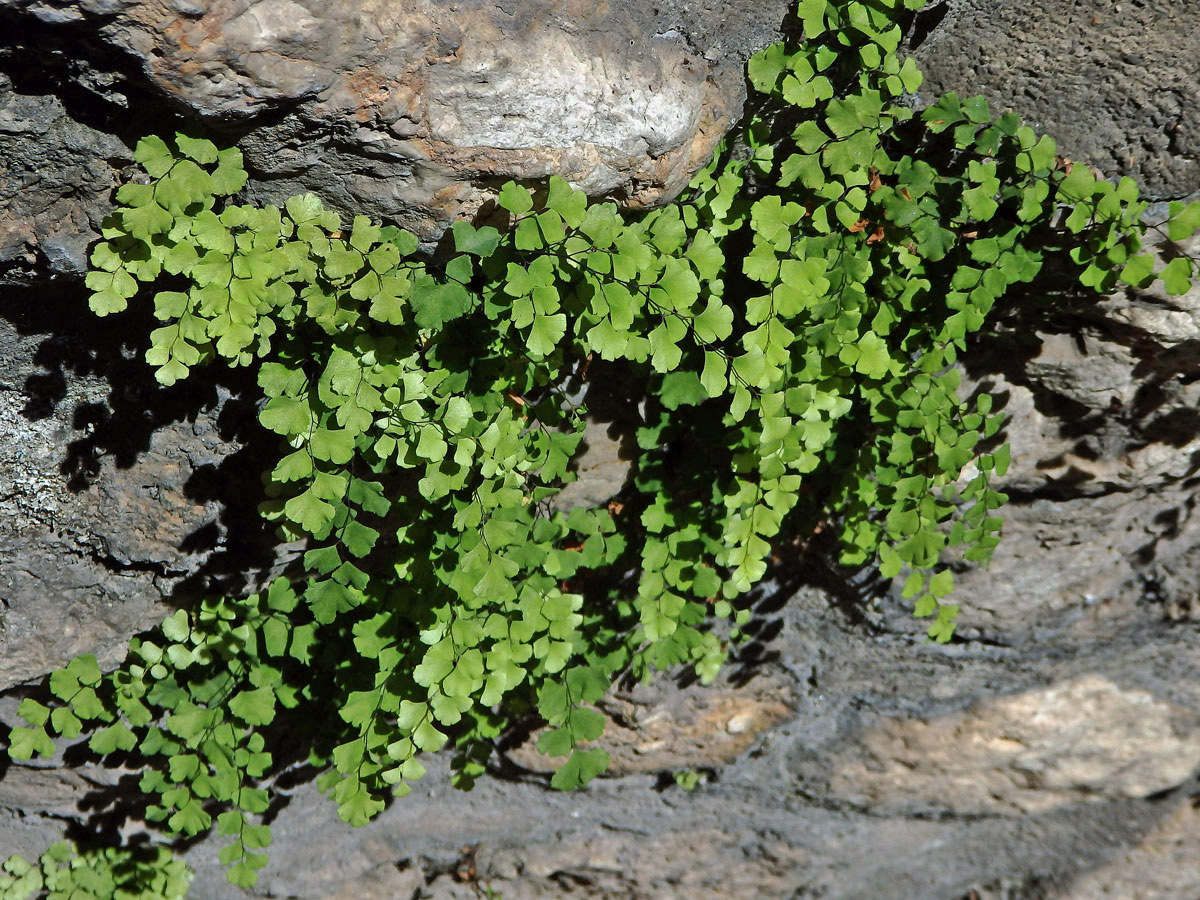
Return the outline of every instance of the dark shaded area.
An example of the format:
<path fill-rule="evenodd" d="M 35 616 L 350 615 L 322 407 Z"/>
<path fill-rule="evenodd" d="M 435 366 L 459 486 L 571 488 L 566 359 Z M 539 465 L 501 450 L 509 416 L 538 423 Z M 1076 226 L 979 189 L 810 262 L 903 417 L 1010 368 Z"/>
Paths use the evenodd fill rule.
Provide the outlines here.
<path fill-rule="evenodd" d="M 196 367 L 188 379 L 167 388 L 159 384 L 143 358 L 148 333 L 157 325 L 140 295 L 125 313 L 100 319 L 87 310 L 87 292 L 79 285 L 61 281 L 39 288 L 8 287 L 0 314 L 23 337 L 43 337 L 31 361 L 39 370 L 27 375 L 22 386 L 27 399 L 23 414 L 32 421 L 51 417 L 68 396 L 67 381 L 100 380 L 108 385 L 104 401 L 78 401 L 69 414 L 74 429 L 85 433 L 67 444 L 60 472 L 71 492 L 88 491 L 105 461 L 118 468 L 134 467 L 158 430 L 174 423 L 192 423 L 213 416 L 220 439 L 241 448 L 215 464 L 200 465 L 182 487 L 185 496 L 199 503 L 218 502 L 222 510 L 219 522 L 206 523 L 186 538 L 179 549 L 189 553 L 208 553 L 206 560 L 174 589 L 175 599 L 184 604 L 206 593 L 239 591 L 274 564 L 275 537 L 256 510 L 262 497 L 261 472 L 271 463 L 272 439 L 258 426 L 256 414 L 259 392 L 252 371 L 220 365 Z"/>
<path fill-rule="evenodd" d="M 237 399 L 225 403 L 218 421 L 221 437 L 242 446 L 217 465 L 207 464 L 199 467 L 183 486 L 185 495 L 199 502 L 217 502 L 221 509 L 219 524 L 210 522 L 197 529 L 181 543 L 180 549 L 192 553 L 208 553 L 204 564 L 186 576 L 175 590 L 175 596 L 185 603 L 187 598 L 213 594 L 242 595 L 266 582 L 279 562 L 277 551 L 278 540 L 273 527 L 258 513 L 258 504 L 263 501 L 262 474 L 274 463 L 271 438 L 261 434 L 256 417 L 255 390 L 244 386 L 246 392 Z M 255 440 L 248 440 L 249 432 L 260 431 Z"/>
<path fill-rule="evenodd" d="M 118 135 L 131 148 L 143 134 L 175 127 L 180 121 L 157 106 L 166 98 L 157 97 L 140 83 L 139 61 L 97 39 L 94 24 L 85 20 L 48 25 L 10 6 L 0 7 L 0 27 L 6 38 L 0 49 L 0 68 L 9 78 L 16 93 L 30 95 L 53 95 L 63 104 L 73 121 L 97 130 Z"/>
<path fill-rule="evenodd" d="M 11 740 L 12 727 L 1 721 L 0 722 L 0 747 L 4 747 L 4 752 L 0 752 L 0 779 L 1 781 L 12 765 L 12 761 L 6 749 L 10 746 Z"/>
<path fill-rule="evenodd" d="M 910 24 L 903 28 L 905 36 L 904 40 L 910 52 L 915 51 L 922 45 L 933 31 L 941 25 L 949 10 L 949 3 L 943 2 L 936 5 L 931 5 L 912 14 Z"/>

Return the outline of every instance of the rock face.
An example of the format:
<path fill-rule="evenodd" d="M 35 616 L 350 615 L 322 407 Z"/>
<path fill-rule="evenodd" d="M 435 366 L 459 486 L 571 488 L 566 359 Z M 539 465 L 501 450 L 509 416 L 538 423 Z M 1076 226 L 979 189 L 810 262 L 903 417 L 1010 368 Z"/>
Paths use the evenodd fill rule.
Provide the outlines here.
<path fill-rule="evenodd" d="M 1200 516 L 1200 290 L 1178 298 L 1131 290 L 1097 301 L 1017 297 L 967 360 L 967 376 L 1001 398 L 1015 462 L 1007 477 L 1006 536 L 990 569 L 961 572 L 959 641 L 927 645 L 905 602 L 813 560 L 763 595 L 740 659 L 709 689 L 661 680 L 608 702 L 613 773 L 579 794 L 550 792 L 530 739 L 505 748 L 496 770 L 468 794 L 449 789 L 440 757 L 418 789 L 363 830 L 344 827 L 310 782 L 296 786 L 274 820 L 275 846 L 255 895 L 308 900 L 574 896 L 596 900 L 753 897 L 853 900 L 1178 900 L 1200 886 L 1200 641 Z M 158 620 L 175 594 L 260 576 L 277 563 L 255 513 L 262 464 L 249 449 L 254 419 L 237 379 L 159 389 L 139 361 L 146 322 L 81 318 L 84 258 L 139 135 L 182 125 L 239 140 L 253 168 L 250 195 L 268 201 L 311 188 L 341 210 L 398 218 L 432 239 L 449 216 L 479 208 L 500 180 L 559 174 L 637 205 L 669 198 L 740 110 L 744 56 L 773 37 L 787 3 L 598 2 L 322 3 L 287 0 L 0 0 L 0 222 L 0 674 L 0 740 L 29 684 L 80 650 L 117 660 L 128 636 Z M 947 1 L 919 16 L 912 45 L 929 75 L 924 91 L 983 92 L 1060 137 L 1065 152 L 1112 173 L 1131 173 L 1161 198 L 1198 191 L 1196 79 L 1181 76 L 1189 1 L 1054 2 L 1037 12 L 1004 0 Z M 132 773 L 56 760 L 0 768 L 0 854 L 36 855 L 72 822 L 107 831 L 119 826 L 92 811 L 120 796 Z M 596 427 L 568 504 L 603 500 L 623 478 L 618 452 Z M 209 840 L 187 850 L 197 900 L 232 899 Z M 687 769 L 699 783 L 687 792 L 670 775 Z"/>
<path fill-rule="evenodd" d="M 26 319 L 18 315 L 15 322 L 0 320 L 0 352 L 7 363 L 0 394 L 0 538 L 4 559 L 0 572 L 0 682 L 6 686 L 38 676 L 77 654 L 97 649 L 110 662 L 120 658 L 130 630 L 147 627 L 161 615 L 162 578 L 180 577 L 194 565 L 178 548 L 191 530 L 218 511 L 190 503 L 181 492 L 188 457 L 176 451 L 178 433 L 154 434 L 156 447 L 131 470 L 99 465 L 100 448 L 88 444 L 106 409 L 103 379 L 76 379 L 60 369 L 42 372 L 34 360 L 48 361 L 53 350 L 69 351 L 70 336 L 45 339 L 40 348 L 36 337 L 18 333 Z M 214 459 L 221 448 L 219 440 L 197 448 Z M 7 302 L 20 303 L 19 292 L 11 292 Z"/>
<path fill-rule="evenodd" d="M 35 60 L 47 70 L 39 77 L 13 75 L 26 83 L 65 78 L 93 110 L 86 123 L 63 118 L 61 101 L 36 93 L 38 85 L 0 83 L 0 138 L 12 169 L 0 175 L 0 197 L 26 190 L 46 170 L 52 180 L 10 210 L 12 220 L 0 234 L 0 263 L 39 253 L 53 266 L 75 272 L 116 179 L 111 167 L 129 163 L 128 146 L 141 134 L 180 124 L 239 139 L 252 174 L 250 198 L 278 202 L 293 194 L 314 189 L 335 209 L 395 220 L 433 241 L 454 218 L 476 213 L 503 181 L 561 175 L 593 195 L 611 195 L 632 206 L 657 205 L 678 193 L 742 111 L 745 58 L 773 38 L 789 4 L 781 0 L 746 5 L 726 0 L 695 12 L 688 3 L 618 4 L 549 0 L 390 3 L 374 0 L 339 3 L 287 0 L 121 0 L 59 3 L 2 0 L 0 21 L 18 40 L 3 55 L 22 70 Z M 52 208 L 68 224 L 46 228 L 31 220 Z M 59 180 L 77 189 L 65 197 L 53 185 Z"/>
<path fill-rule="evenodd" d="M 1080 879 L 1064 896 L 1064 900 L 1150 900 L 1162 897 L 1192 895 L 1200 891 L 1200 868 L 1196 863 L 1200 850 L 1200 820 L 1194 803 L 1183 803 L 1161 821 L 1137 846 Z"/>
<path fill-rule="evenodd" d="M 829 794 L 864 808 L 913 812 L 945 807 L 947 794 L 956 796 L 956 808 L 963 813 L 1041 813 L 1069 804 L 1125 797 L 1140 799 L 1181 785 L 1200 764 L 1200 724 L 1189 711 L 1161 701 L 1145 691 L 1126 690 L 1100 676 L 1087 675 L 1063 683 L 993 699 L 961 712 L 933 719 L 887 719 L 863 734 L 829 776 Z"/>
<path fill-rule="evenodd" d="M 0 73 L 0 258 L 11 277 L 34 277 L 40 266 L 62 273 L 82 273 L 86 268 L 86 248 L 96 238 L 99 222 L 110 207 L 110 194 L 117 184 L 109 159 L 129 155 L 116 136 L 94 130 L 72 118 L 59 97 L 39 90 L 42 86 L 19 87 L 7 73 Z M 0 49 L 0 60 L 8 55 Z"/>
<path fill-rule="evenodd" d="M 1010 319 L 1007 330 L 981 346 L 968 365 L 1004 399 L 1012 419 L 1006 433 L 1016 461 L 1004 487 L 1015 499 L 1007 516 L 1006 537 L 989 571 L 968 574 L 965 583 L 972 597 L 968 625 L 979 637 L 1043 627 L 1047 599 L 1080 630 L 1093 630 L 1104 620 L 1128 616 L 1130 603 L 1157 603 L 1169 618 L 1188 617 L 1200 590 L 1200 575 L 1191 556 L 1200 539 L 1200 523 L 1193 514 L 1200 435 L 1197 337 L 1200 333 L 1200 290 L 1176 298 L 1152 290 L 1120 292 L 1098 302 L 1089 299 L 1038 323 L 1021 314 Z M 1200 243 L 1194 239 L 1186 246 L 1159 246 L 1160 251 L 1195 253 Z"/>
<path fill-rule="evenodd" d="M 931 98 L 951 89 L 963 96 L 984 94 L 998 111 L 1011 107 L 1037 128 L 1055 137 L 1064 155 L 1083 160 L 1111 175 L 1130 175 L 1139 181 L 1147 196 L 1159 199 L 1185 197 L 1200 189 L 1200 84 L 1193 61 L 1200 52 L 1200 29 L 1195 28 L 1194 9 L 1172 0 L 1048 0 L 1034 9 L 1018 0 L 941 0 L 920 13 L 909 39 L 927 78 L 921 95 Z"/>

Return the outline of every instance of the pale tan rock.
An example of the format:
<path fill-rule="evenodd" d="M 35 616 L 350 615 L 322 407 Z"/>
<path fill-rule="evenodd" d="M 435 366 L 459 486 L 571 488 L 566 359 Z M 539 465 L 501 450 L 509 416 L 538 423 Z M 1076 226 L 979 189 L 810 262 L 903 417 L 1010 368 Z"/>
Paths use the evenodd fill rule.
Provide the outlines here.
<path fill-rule="evenodd" d="M 389 863 L 383 863 L 370 870 L 366 875 L 336 887 L 333 893 L 314 893 L 311 900 L 407 900 L 418 896 L 425 884 L 424 874 L 418 869 Z"/>
<path fill-rule="evenodd" d="M 259 129 L 244 142 L 252 168 L 276 177 L 294 174 L 309 182 L 327 175 L 321 191 L 335 206 L 357 204 L 355 211 L 402 220 L 430 241 L 455 217 L 479 211 L 505 179 L 543 179 L 556 173 L 591 194 L 616 194 L 627 206 L 655 206 L 677 195 L 739 115 L 745 94 L 741 65 L 744 29 L 762 32 L 757 44 L 777 26 L 787 5 L 773 0 L 779 11 L 725 16 L 734 30 L 705 36 L 656 25 L 657 11 L 579 0 L 525 0 L 510 4 L 445 3 L 423 0 L 401 4 L 376 0 L 330 3 L 307 0 L 218 0 L 183 7 L 165 0 L 122 4 L 101 29 L 105 39 L 136 56 L 153 84 L 195 115 L 215 121 L 247 121 L 282 110 L 298 117 L 284 127 Z M 737 44 L 737 54 L 724 62 L 721 44 Z M 305 141 L 295 140 L 297 123 L 304 122 Z M 328 143 L 319 133 L 341 137 Z"/>
<path fill-rule="evenodd" d="M 629 472 L 630 460 L 621 456 L 620 442 L 609 436 L 606 426 L 593 420 L 587 422 L 582 451 L 572 460 L 572 466 L 578 477 L 576 481 L 569 484 L 552 499 L 553 508 L 567 511 L 576 506 L 592 507 L 604 503 L 621 489 Z"/>
<path fill-rule="evenodd" d="M 872 809 L 940 809 L 962 814 L 1002 813 L 1009 814 L 1042 813 L 1067 804 L 1123 798 L 1140 798 L 1177 787 L 1200 766 L 1200 724 L 1194 714 L 1167 703 L 1142 690 L 1125 689 L 1101 676 L 1085 675 L 1060 684 L 981 702 L 962 712 L 934 719 L 886 719 L 862 735 L 835 763 L 829 786 L 831 795 Z"/>
<path fill-rule="evenodd" d="M 752 747 L 765 733 L 793 716 L 794 690 L 784 679 L 763 677 L 742 688 L 716 687 L 691 691 L 666 691 L 648 702 L 634 695 L 605 699 L 603 708 L 608 715 L 605 732 L 595 744 L 610 753 L 609 774 L 617 775 L 641 772 L 660 772 L 694 768 L 715 768 L 731 763 Z M 532 771 L 546 772 L 555 770 L 562 760 L 552 760 L 536 751 L 537 734 L 509 753 L 511 760 Z"/>

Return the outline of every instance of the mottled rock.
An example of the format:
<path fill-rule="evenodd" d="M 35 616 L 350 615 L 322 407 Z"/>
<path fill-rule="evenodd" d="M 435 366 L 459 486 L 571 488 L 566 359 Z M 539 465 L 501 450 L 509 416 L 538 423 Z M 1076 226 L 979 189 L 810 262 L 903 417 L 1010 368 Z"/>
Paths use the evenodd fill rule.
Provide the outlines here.
<path fill-rule="evenodd" d="M 28 809 L 42 815 L 70 816 L 76 814 L 78 801 L 92 786 L 80 773 L 70 769 L 19 765 L 12 768 L 0 782 L 0 807 L 7 809 Z"/>
<path fill-rule="evenodd" d="M 239 137 L 251 170 L 250 199 L 279 202 L 294 193 L 314 189 L 341 212 L 397 220 L 433 241 L 454 217 L 477 213 L 506 179 L 542 180 L 557 173 L 593 195 L 613 195 L 628 206 L 651 206 L 670 200 L 710 157 L 715 144 L 740 116 L 745 94 L 743 67 L 748 55 L 773 40 L 790 4 L 781 0 L 747 6 L 728 0 L 693 10 L 687 2 L 621 5 L 533 0 L 495 4 L 478 0 L 450 5 L 428 1 L 400 5 L 370 0 L 334 4 L 273 0 L 36 3 L 7 0 L 0 4 L 21 28 L 54 34 L 69 26 L 95 58 L 73 69 L 117 70 L 140 100 L 173 108 L 192 124 Z M 34 119 L 56 119 L 42 99 L 17 98 L 0 107 L 0 124 L 21 133 L 40 129 Z M 81 249 L 95 233 L 76 201 L 60 231 L 72 231 L 71 268 L 80 269 Z M 94 200 L 107 193 L 112 177 L 94 140 L 81 162 L 96 169 L 85 185 Z M 24 174 L 37 171 L 24 160 L 38 152 L 27 139 L 11 157 Z M 9 227 L 8 245 L 31 242 L 30 225 Z M 110 130 L 125 133 L 116 109 L 110 109 Z M 44 147 L 57 137 L 38 135 Z"/>
<path fill-rule="evenodd" d="M 60 97 L 44 92 L 44 85 L 17 87 L 7 73 L 0 70 L 0 267 L 9 270 L 0 281 L 32 277 L 41 267 L 60 274 L 80 275 L 86 268 L 86 247 L 98 237 L 99 224 L 111 207 L 110 193 L 117 183 L 117 172 L 108 160 L 129 156 L 117 137 L 99 131 L 72 118 Z M 7 55 L 0 50 L 0 66 Z"/>
<path fill-rule="evenodd" d="M 855 747 L 867 746 L 882 720 L 944 722 L 980 698 L 978 708 L 1004 709 L 1006 700 L 1067 696 L 1149 722 L 1151 736 L 1174 716 L 1182 716 L 1184 735 L 1200 710 L 1200 657 L 1193 627 L 1126 623 L 1102 641 L 1081 642 L 1069 634 L 1052 644 L 1005 648 L 973 641 L 946 647 L 920 644 L 894 633 L 869 636 L 846 620 L 825 594 L 805 590 L 776 612 L 765 610 L 756 631 L 765 637 L 778 628 L 760 661 L 732 667 L 717 694 L 759 693 L 757 682 L 787 684 L 790 715 L 758 735 L 733 764 L 714 766 L 711 779 L 688 793 L 646 772 L 598 779 L 583 791 L 565 794 L 547 789 L 544 777 L 491 774 L 466 793 L 448 787 L 448 755 L 432 756 L 426 778 L 367 827 L 353 830 L 337 820 L 333 804 L 309 782 L 292 787 L 273 824 L 272 860 L 254 893 L 238 892 L 225 883 L 213 840 L 188 848 L 185 859 L 197 869 L 191 900 L 273 896 L 322 900 L 339 893 L 368 900 L 451 899 L 489 888 L 509 900 L 575 895 L 601 900 L 690 896 L 711 900 L 734 896 L 787 900 L 806 893 L 831 900 L 960 900 L 972 891 L 989 900 L 1054 896 L 1089 871 L 1110 864 L 1141 842 L 1176 808 L 1175 802 L 1100 794 L 1025 814 L 998 811 L 912 816 L 885 804 L 864 809 L 829 788 L 827 778 Z M 15 786 L 0 794 L 0 848 L 34 852 L 51 840 L 73 783 L 49 772 L 11 768 Z M 971 756 L 975 731 L 943 729 L 945 743 L 928 746 L 934 754 Z M 118 772 L 83 773 L 99 782 L 82 803 L 90 811 Z M 686 724 L 690 711 L 673 706 L 673 689 L 657 695 L 671 716 Z M 1079 762 L 1094 735 L 1088 731 L 1061 759 Z M 1078 723 L 1065 699 L 1041 707 Z M 1131 770 L 1151 773 L 1140 785 L 1153 783 L 1157 769 L 1132 761 Z M 0 705 L 0 719 L 11 722 L 15 698 Z M 22 818 L 3 819 L 8 801 L 20 805 Z M 1161 751 L 1135 735 L 1150 761 Z M 1037 729 L 1011 708 L 1020 727 Z M 1047 795 L 1056 796 L 1062 786 L 1047 783 Z M 1003 883 L 1008 894 L 985 892 Z"/>
<path fill-rule="evenodd" d="M 1106 0 L 1053 0 L 1038 4 L 1035 11 L 1019 0 L 942 0 L 920 14 L 910 37 L 926 79 L 920 95 L 930 101 L 943 91 L 954 90 L 962 96 L 985 95 L 997 111 L 1011 108 L 1035 127 L 1055 137 L 1064 156 L 1084 160 L 1112 176 L 1126 174 L 1135 177 L 1151 197 L 1183 197 L 1200 190 L 1200 84 L 1192 61 L 1200 54 L 1200 29 L 1195 27 L 1195 8 L 1177 0 L 1133 0 L 1119 4 Z"/>
<path fill-rule="evenodd" d="M 608 718 L 604 734 L 594 744 L 610 753 L 610 774 L 671 772 L 686 769 L 715 769 L 732 763 L 757 743 L 761 736 L 793 715 L 794 691 L 786 679 L 771 677 L 757 679 L 743 687 L 722 686 L 701 690 L 684 690 L 664 684 L 606 698 L 601 705 Z M 510 760 L 533 772 L 552 772 L 562 760 L 552 760 L 536 751 L 537 734 L 506 754 Z"/>
<path fill-rule="evenodd" d="M 45 291 L 35 300 L 31 292 L 9 287 L 0 296 L 0 356 L 6 363 L 0 378 L 0 689 L 38 678 L 80 653 L 91 652 L 109 666 L 122 659 L 130 636 L 159 622 L 167 609 L 164 605 L 184 580 L 214 569 L 214 549 L 228 550 L 225 500 L 236 494 L 227 489 L 245 479 L 257 485 L 256 469 L 238 472 L 237 448 L 215 424 L 224 402 L 211 384 L 173 393 L 158 389 L 139 359 L 127 360 L 121 349 L 123 325 L 100 324 L 64 311 L 85 304 L 80 291 Z M 223 491 L 208 482 L 218 469 L 231 480 Z M 263 531 L 255 524 L 233 526 L 240 536 Z M 239 553 L 253 551 L 252 540 Z"/>
<path fill-rule="evenodd" d="M 371 870 L 364 877 L 338 887 L 331 885 L 333 892 L 321 896 L 329 900 L 405 900 L 422 896 L 427 881 L 422 872 L 417 868 L 389 863 L 384 863 Z"/>
<path fill-rule="evenodd" d="M 935 719 L 887 720 L 862 735 L 830 777 L 830 794 L 871 810 L 946 810 L 961 814 L 1044 812 L 1065 804 L 1120 798 L 1142 798 L 1175 788 L 1188 779 L 1200 764 L 1200 721 L 1194 711 L 1179 709 L 1140 690 L 1125 690 L 1100 676 L 1084 676 L 1050 687 L 985 701 L 968 710 Z"/>
<path fill-rule="evenodd" d="M 598 779 L 584 791 L 564 794 L 547 789 L 544 779 L 502 768 L 466 794 L 448 787 L 446 755 L 431 758 L 427 777 L 364 830 L 339 825 L 331 803 L 309 784 L 297 787 L 276 820 L 274 854 L 257 894 L 318 899 L 352 884 L 368 887 L 388 869 L 421 871 L 431 897 L 447 900 L 475 889 L 459 875 L 472 860 L 478 883 L 511 900 L 561 896 L 566 888 L 592 899 L 750 896 L 783 900 L 805 890 L 828 900 L 960 900 L 968 891 L 1002 881 L 1021 887 L 1009 899 L 1036 897 L 1031 885 L 1063 885 L 1135 847 L 1173 808 L 1170 802 L 1121 796 L 1130 784 L 1136 793 L 1159 779 L 1160 736 L 1178 747 L 1200 717 L 1200 657 L 1193 627 L 1126 623 L 1099 642 L 1067 635 L 1052 643 L 1005 648 L 978 642 L 936 647 L 886 633 L 869 636 L 847 623 L 825 594 L 805 590 L 776 612 L 765 611 L 755 630 L 764 637 L 779 629 L 758 664 L 733 665 L 714 693 L 772 700 L 771 684 L 786 685 L 789 714 L 764 731 L 729 765 L 710 755 L 711 778 L 689 793 L 645 771 Z M 1038 812 L 992 809 L 971 813 L 857 804 L 829 787 L 829 776 L 887 720 L 945 722 L 966 708 L 1010 701 L 1042 705 L 1049 717 L 1072 705 L 1067 698 L 1112 712 L 1126 731 L 1149 725 L 1128 770 L 1146 775 L 1141 787 L 1116 771 L 1114 793 L 1095 796 L 1051 783 L 1026 789 L 1033 807 L 1042 791 L 1054 801 Z M 684 732 L 698 707 L 684 704 L 703 690 L 653 686 L 654 704 L 637 708 L 647 719 L 659 714 Z M 194 897 L 203 900 L 235 897 L 223 883 L 213 847 L 202 844 L 188 852 L 198 871 Z M 946 729 L 927 748 L 944 759 L 972 755 L 974 731 Z M 1079 781 L 1094 732 L 1084 730 L 1075 748 L 1060 740 L 1060 757 Z M 1033 732 L 1055 734 L 1054 724 L 1031 724 L 1012 706 L 1007 717 Z M 1061 715 L 1078 726 L 1083 717 L 1068 710 Z M 720 748 L 713 724 L 706 746 Z M 1114 757 L 1101 757 L 1111 777 Z M 1181 727 L 1172 739 L 1167 729 L 1173 721 Z M 1184 768 L 1174 760 L 1171 781 Z"/>

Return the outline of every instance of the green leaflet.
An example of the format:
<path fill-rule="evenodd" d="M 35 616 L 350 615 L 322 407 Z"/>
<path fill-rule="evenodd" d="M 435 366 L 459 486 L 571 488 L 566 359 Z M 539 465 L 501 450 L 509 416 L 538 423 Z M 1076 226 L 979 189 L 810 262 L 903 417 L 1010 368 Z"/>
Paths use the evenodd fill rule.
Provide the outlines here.
<path fill-rule="evenodd" d="M 136 898 L 140 900 L 184 900 L 192 877 L 192 871 L 166 848 L 113 848 L 81 850 L 72 844 L 63 842 L 51 846 L 34 864 L 15 854 L 0 864 L 0 900 L 30 900 L 44 896 L 82 900 L 112 900 L 116 898 Z"/>
<path fill-rule="evenodd" d="M 834 528 L 841 561 L 897 579 L 935 642 L 952 638 L 955 614 L 948 552 L 985 564 L 999 540 L 1008 445 L 987 443 L 1004 424 L 987 395 L 962 400 L 956 359 L 1013 285 L 1034 281 L 1047 264 L 1096 290 L 1161 283 L 1168 294 L 1188 291 L 1196 268 L 1186 257 L 1161 264 L 1141 250 L 1143 205 L 1131 180 L 1111 185 L 1082 165 L 1058 169 L 1054 142 L 976 99 L 947 94 L 915 117 L 905 97 L 922 82 L 912 59 L 898 59 L 899 22 L 920 1 L 803 0 L 796 8 L 804 40 L 766 48 L 748 64 L 757 116 L 743 123 L 673 205 L 640 214 L 588 198 L 564 180 L 501 186 L 487 223 L 457 221 L 432 256 L 405 230 L 353 215 L 348 226 L 313 193 L 264 209 L 235 202 L 246 181 L 240 151 L 183 135 L 145 138 L 134 151 L 148 178 L 121 186 L 84 282 L 98 316 L 149 303 L 157 320 L 145 357 L 165 385 L 208 363 L 255 368 L 263 439 L 277 451 L 265 478 L 261 512 L 296 549 L 282 575 L 257 593 L 199 600 L 132 642 L 125 663 L 108 674 L 84 656 L 49 677 L 47 696 L 24 700 L 7 751 L 15 759 L 54 755 L 57 738 L 106 757 L 135 749 L 149 762 L 140 779 L 149 819 L 173 839 L 217 831 L 230 881 L 249 888 L 267 862 L 274 775 L 305 758 L 347 823 L 365 824 L 425 773 L 419 756 L 447 748 L 460 787 L 481 775 L 510 715 L 542 717 L 539 747 L 561 764 L 549 783 L 564 790 L 583 787 L 607 766 L 600 702 L 615 677 L 686 665 L 709 683 L 750 616 L 744 595 L 818 529 Z M 626 407 L 621 451 L 632 456 L 627 483 L 609 504 L 555 509 L 583 447 L 590 385 L 614 385 Z M 1184 240 L 1200 225 L 1199 206 L 1171 205 L 1168 238 Z M 0 890 L 41 890 L 36 867 L 9 861 Z M 179 871 L 163 859 L 159 895 L 174 896 Z"/>

